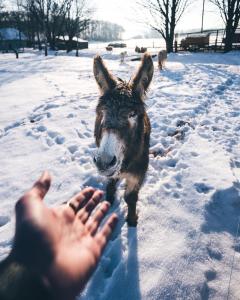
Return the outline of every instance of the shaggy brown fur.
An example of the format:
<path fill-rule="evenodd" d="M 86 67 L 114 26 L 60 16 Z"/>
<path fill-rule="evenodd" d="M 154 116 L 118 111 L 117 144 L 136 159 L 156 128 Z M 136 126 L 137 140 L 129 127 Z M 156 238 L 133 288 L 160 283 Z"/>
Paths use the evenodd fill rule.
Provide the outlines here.
<path fill-rule="evenodd" d="M 124 141 L 125 148 L 123 161 L 121 167 L 120 173 L 116 176 L 109 178 L 106 190 L 106 199 L 111 203 L 113 203 L 116 190 L 116 185 L 119 179 L 126 179 L 125 200 L 128 206 L 128 212 L 127 221 L 130 226 L 136 226 L 137 222 L 136 205 L 138 198 L 138 194 L 144 179 L 148 167 L 149 159 L 149 143 L 151 127 L 150 122 L 145 109 L 144 99 L 145 95 L 153 76 L 153 63 L 150 55 L 146 53 L 143 57 L 141 65 L 130 83 L 125 82 L 119 78 L 114 78 L 107 69 L 100 56 L 95 57 L 94 62 L 94 72 L 95 78 L 99 86 L 101 95 L 96 110 L 95 133 L 96 145 L 99 147 L 104 130 L 116 133 L 120 139 Z M 135 122 L 133 127 L 128 119 L 134 117 Z"/>
<path fill-rule="evenodd" d="M 161 71 L 165 66 L 165 65 L 167 58 L 167 51 L 165 50 L 161 50 L 160 52 L 159 50 L 158 57 L 158 66 Z"/>

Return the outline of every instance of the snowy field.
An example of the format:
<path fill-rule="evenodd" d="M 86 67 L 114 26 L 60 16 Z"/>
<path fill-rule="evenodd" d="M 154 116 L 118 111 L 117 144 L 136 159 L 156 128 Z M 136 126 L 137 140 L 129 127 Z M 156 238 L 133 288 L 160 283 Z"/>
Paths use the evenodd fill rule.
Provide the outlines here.
<path fill-rule="evenodd" d="M 240 52 L 225 54 L 170 54 L 165 70 L 159 73 L 156 60 L 154 77 L 146 102 L 152 126 L 150 164 L 145 183 L 142 188 L 138 205 L 139 223 L 137 228 L 128 228 L 124 220 L 126 206 L 123 200 L 123 184 L 119 188 L 117 200 L 111 210 L 117 212 L 120 222 L 104 254 L 97 270 L 82 296 L 82 300 L 122 300 L 225 299 L 240 299 L 240 227 L 237 235 L 237 229 L 240 219 Z M 52 205 L 62 202 L 87 184 L 103 189 L 106 183 L 97 173 L 92 161 L 92 155 L 95 150 L 93 130 L 98 91 L 92 72 L 94 49 L 81 52 L 80 57 L 62 55 L 45 57 L 32 51 L 21 55 L 17 61 L 12 54 L 0 55 L 0 254 L 0 258 L 5 257 L 11 248 L 14 225 L 14 205 L 19 197 L 46 168 L 53 175 L 53 184 L 46 201 Z M 140 62 L 127 61 L 120 65 L 119 54 L 103 54 L 109 67 L 115 75 L 128 80 Z"/>

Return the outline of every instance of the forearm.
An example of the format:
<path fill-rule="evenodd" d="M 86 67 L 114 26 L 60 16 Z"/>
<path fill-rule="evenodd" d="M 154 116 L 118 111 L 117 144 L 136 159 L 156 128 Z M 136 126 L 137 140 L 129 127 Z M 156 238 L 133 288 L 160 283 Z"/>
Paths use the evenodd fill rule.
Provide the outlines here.
<path fill-rule="evenodd" d="M 0 299 L 3 300 L 36 300 L 53 300 L 54 298 L 51 292 L 51 290 L 44 281 L 42 277 L 30 270 L 24 266 L 14 261 L 9 257 L 0 263 Z"/>

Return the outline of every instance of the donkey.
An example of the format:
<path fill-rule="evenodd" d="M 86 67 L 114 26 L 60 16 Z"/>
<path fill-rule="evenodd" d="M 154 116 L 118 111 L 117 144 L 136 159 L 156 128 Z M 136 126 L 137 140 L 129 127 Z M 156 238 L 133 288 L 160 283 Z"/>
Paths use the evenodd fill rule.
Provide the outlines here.
<path fill-rule="evenodd" d="M 158 57 L 158 66 L 160 70 L 164 69 L 162 68 L 165 67 L 165 63 L 167 59 L 167 51 L 165 50 L 161 50 L 160 52 L 159 50 Z"/>
<path fill-rule="evenodd" d="M 106 200 L 112 204 L 114 200 L 115 196 L 117 182 L 122 179 L 126 179 L 126 185 L 124 197 L 128 207 L 127 221 L 129 226 L 137 226 L 136 204 L 138 199 L 138 194 L 142 184 L 148 167 L 149 159 L 149 143 L 151 127 L 150 122 L 145 109 L 144 99 L 153 76 L 153 64 L 151 56 L 145 52 L 140 66 L 134 77 L 128 83 L 119 78 L 116 78 L 109 72 L 100 56 L 95 56 L 93 69 L 95 78 L 100 90 L 101 95 L 96 108 L 96 115 L 94 135 L 98 149 L 94 158 L 94 162 L 100 174 L 106 176 L 108 179 L 106 190 Z"/>

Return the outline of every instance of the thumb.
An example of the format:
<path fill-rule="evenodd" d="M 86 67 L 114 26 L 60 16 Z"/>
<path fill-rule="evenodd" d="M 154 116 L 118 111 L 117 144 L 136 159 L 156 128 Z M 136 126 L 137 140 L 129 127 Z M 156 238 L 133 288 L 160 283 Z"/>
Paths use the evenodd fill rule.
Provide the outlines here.
<path fill-rule="evenodd" d="M 34 184 L 32 188 L 29 192 L 32 196 L 36 196 L 42 200 L 48 191 L 50 187 L 51 183 L 51 179 L 50 175 L 48 171 L 44 171 L 41 176 Z"/>

